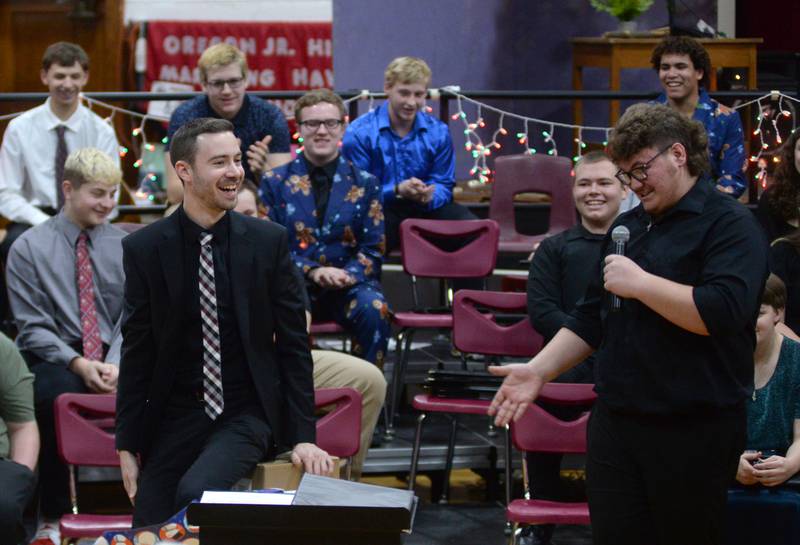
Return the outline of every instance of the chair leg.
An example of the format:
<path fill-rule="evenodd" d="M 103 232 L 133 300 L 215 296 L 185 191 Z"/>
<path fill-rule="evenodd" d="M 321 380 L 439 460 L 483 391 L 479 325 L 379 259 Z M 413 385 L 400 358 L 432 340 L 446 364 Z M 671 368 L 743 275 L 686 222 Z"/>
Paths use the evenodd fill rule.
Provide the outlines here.
<path fill-rule="evenodd" d="M 444 475 L 444 481 L 442 489 L 442 494 L 439 500 L 440 504 L 447 504 L 449 499 L 450 479 L 450 475 L 452 470 L 454 455 L 455 444 L 458 422 L 456 415 L 451 415 L 451 427 L 448 442 Z"/>
<path fill-rule="evenodd" d="M 402 395 L 403 380 L 408 362 L 411 345 L 413 339 L 414 331 L 410 330 L 408 331 L 401 331 L 398 337 L 398 349 L 397 360 L 394 367 L 391 385 L 391 397 L 386 414 L 386 435 L 390 437 L 394 435 L 394 419 L 398 409 L 401 393 Z M 401 343 L 406 345 L 401 350 Z M 404 342 L 402 336 L 405 336 Z"/>
<path fill-rule="evenodd" d="M 423 423 L 426 417 L 426 413 L 421 413 L 418 417 L 413 446 L 412 450 L 411 469 L 410 467 L 408 489 L 413 491 L 415 484 L 418 466 Z"/>
<path fill-rule="evenodd" d="M 504 469 L 505 475 L 505 501 L 507 507 L 511 501 L 512 477 L 512 446 L 509 425 L 504 426 L 505 449 L 505 465 Z"/>
<path fill-rule="evenodd" d="M 519 524 L 515 522 L 511 528 L 509 536 L 509 545 L 515 545 L 517 541 L 516 538 L 520 531 Z M 507 527 L 512 523 L 507 522 Z"/>

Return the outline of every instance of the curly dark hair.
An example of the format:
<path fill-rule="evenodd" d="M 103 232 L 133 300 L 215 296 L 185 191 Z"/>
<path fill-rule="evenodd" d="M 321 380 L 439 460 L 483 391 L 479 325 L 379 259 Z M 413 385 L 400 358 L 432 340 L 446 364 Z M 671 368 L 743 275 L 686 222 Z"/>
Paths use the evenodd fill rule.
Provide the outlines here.
<path fill-rule="evenodd" d="M 800 130 L 795 130 L 780 149 L 779 154 L 780 161 L 775 171 L 774 180 L 770 186 L 768 203 L 772 211 L 786 221 L 800 217 L 798 210 L 800 203 L 800 174 L 795 164 L 795 149 L 800 136 Z"/>
<path fill-rule="evenodd" d="M 694 177 L 710 171 L 707 147 L 707 132 L 700 122 L 688 119 L 673 109 L 665 105 L 649 103 L 640 103 L 629 107 L 620 119 L 612 133 L 608 143 L 608 153 L 615 164 L 627 160 L 646 148 L 662 148 L 673 143 L 681 143 L 686 150 L 688 171 Z"/>
<path fill-rule="evenodd" d="M 703 70 L 703 76 L 699 84 L 705 88 L 708 88 L 710 80 L 711 64 L 709 55 L 702 45 L 696 40 L 687 36 L 669 36 L 665 38 L 656 46 L 651 55 L 651 63 L 656 72 L 659 71 L 662 56 L 666 54 L 684 55 L 688 55 L 695 69 Z"/>

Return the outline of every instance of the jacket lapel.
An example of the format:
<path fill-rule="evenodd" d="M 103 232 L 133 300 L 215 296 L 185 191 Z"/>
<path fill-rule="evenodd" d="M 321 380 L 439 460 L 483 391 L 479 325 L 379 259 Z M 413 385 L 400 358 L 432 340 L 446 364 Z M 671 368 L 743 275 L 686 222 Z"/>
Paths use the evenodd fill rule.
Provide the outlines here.
<path fill-rule="evenodd" d="M 356 180 L 352 179 L 352 170 L 349 166 L 347 161 L 340 155 L 338 161 L 337 169 L 332 183 L 323 225 L 332 226 L 337 223 L 337 216 L 345 201 L 345 198 L 350 190 L 354 185 Z"/>
<path fill-rule="evenodd" d="M 288 192 L 286 202 L 293 202 L 298 209 L 295 214 L 295 218 L 304 218 L 305 226 L 314 228 L 321 224 L 321 221 L 315 221 L 314 213 L 316 208 L 312 185 L 306 166 L 305 161 L 302 157 L 299 157 L 290 164 L 287 177 L 291 180 L 293 176 L 297 176 L 300 180 L 300 185 L 306 185 L 308 189 L 308 195 L 304 194 L 301 188 L 295 193 L 290 192 L 294 189 L 291 184 L 283 190 Z"/>
<path fill-rule="evenodd" d="M 230 262 L 231 266 L 230 277 L 232 285 L 232 296 L 238 327 L 243 345 L 247 349 L 250 345 L 250 314 L 249 307 L 251 290 L 255 279 L 255 271 L 253 271 L 254 253 L 253 245 L 248 235 L 247 227 L 242 217 L 234 213 L 230 213 L 230 220 L 231 236 L 229 241 L 230 251 Z M 248 361 L 252 360 L 248 356 Z"/>
<path fill-rule="evenodd" d="M 178 214 L 174 213 L 165 219 L 166 224 L 163 233 L 163 237 L 158 247 L 158 253 L 172 308 L 180 308 L 182 294 L 184 274 L 183 267 L 183 250 L 181 246 L 180 228 Z"/>

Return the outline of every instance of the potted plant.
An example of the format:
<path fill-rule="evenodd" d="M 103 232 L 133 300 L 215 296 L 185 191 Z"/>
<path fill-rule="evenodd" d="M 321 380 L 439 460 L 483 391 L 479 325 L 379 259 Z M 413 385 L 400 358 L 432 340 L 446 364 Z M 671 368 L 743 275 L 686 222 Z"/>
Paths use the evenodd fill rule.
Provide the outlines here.
<path fill-rule="evenodd" d="M 629 32 L 635 29 L 635 23 L 633 20 L 649 9 L 653 5 L 653 0 L 590 0 L 590 4 L 598 11 L 602 12 L 606 12 L 617 18 L 620 22 L 620 30 Z"/>

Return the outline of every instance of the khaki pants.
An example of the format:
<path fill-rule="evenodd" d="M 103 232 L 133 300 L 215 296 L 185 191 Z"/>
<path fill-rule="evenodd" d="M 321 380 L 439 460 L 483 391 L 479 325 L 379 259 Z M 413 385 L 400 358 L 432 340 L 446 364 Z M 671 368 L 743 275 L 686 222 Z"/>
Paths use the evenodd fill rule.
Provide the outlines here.
<path fill-rule="evenodd" d="M 312 350 L 313 367 L 313 380 L 315 389 L 322 388 L 352 387 L 362 394 L 362 413 L 360 447 L 358 452 L 352 459 L 351 479 L 359 480 L 372 437 L 386 394 L 386 382 L 381 370 L 373 364 L 359 358 L 341 352 L 324 350 Z"/>

